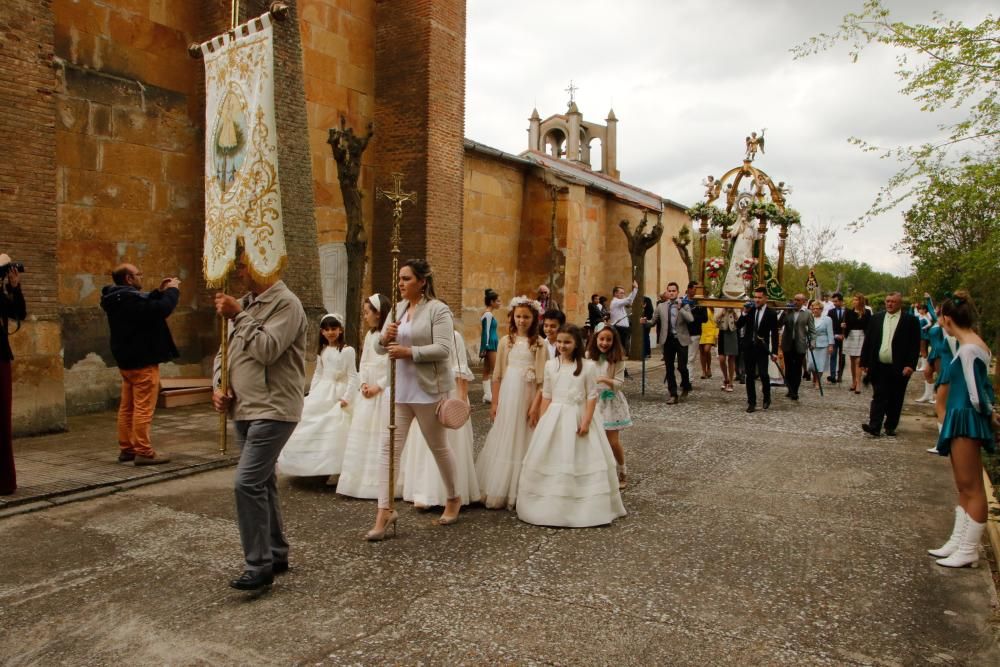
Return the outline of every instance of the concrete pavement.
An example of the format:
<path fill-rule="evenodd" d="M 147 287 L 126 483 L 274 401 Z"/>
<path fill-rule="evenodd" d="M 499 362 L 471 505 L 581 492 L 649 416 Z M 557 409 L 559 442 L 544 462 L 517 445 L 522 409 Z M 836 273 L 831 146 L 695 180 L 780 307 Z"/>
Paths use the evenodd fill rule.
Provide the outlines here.
<path fill-rule="evenodd" d="M 645 400 L 638 396 L 636 376 L 627 387 L 637 425 L 625 434 L 631 483 L 624 496 L 629 515 L 607 527 L 574 531 L 524 525 L 511 513 L 472 508 L 452 527 L 433 527 L 430 515 L 402 505 L 399 538 L 375 545 L 359 539 L 374 517 L 373 503 L 342 498 L 312 480 L 281 480 L 293 569 L 269 593 L 255 599 L 225 586 L 241 564 L 231 491 L 232 469 L 222 469 L 0 520 L 4 573 L 0 587 L 0 662 L 7 664 L 523 664 L 818 665 L 1000 665 L 990 569 L 943 570 L 923 551 L 948 537 L 954 496 L 947 460 L 924 453 L 934 432 L 929 408 L 911 407 L 897 438 L 867 439 L 858 428 L 869 399 L 834 386 L 823 399 L 806 387 L 796 405 L 777 388 L 774 407 L 747 416 L 744 395 L 722 393 L 717 379 L 700 381 L 686 403 L 665 407 L 663 390 L 654 377 Z M 474 413 L 478 449 L 488 428 L 482 407 Z"/>

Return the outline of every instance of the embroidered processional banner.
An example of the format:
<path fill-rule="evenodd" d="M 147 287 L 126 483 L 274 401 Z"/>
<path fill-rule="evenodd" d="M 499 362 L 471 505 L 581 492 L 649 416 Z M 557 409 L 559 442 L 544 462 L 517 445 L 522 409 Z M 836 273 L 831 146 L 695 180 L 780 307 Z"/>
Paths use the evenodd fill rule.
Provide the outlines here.
<path fill-rule="evenodd" d="M 237 29 L 235 39 L 228 32 L 201 45 L 206 67 L 205 210 L 206 218 L 203 269 L 208 287 L 220 287 L 234 264 L 237 239 L 245 246 L 248 268 L 257 279 L 265 283 L 282 269 L 286 260 L 278 170 L 273 81 L 273 34 L 270 15 L 264 14 L 243 28 Z"/>

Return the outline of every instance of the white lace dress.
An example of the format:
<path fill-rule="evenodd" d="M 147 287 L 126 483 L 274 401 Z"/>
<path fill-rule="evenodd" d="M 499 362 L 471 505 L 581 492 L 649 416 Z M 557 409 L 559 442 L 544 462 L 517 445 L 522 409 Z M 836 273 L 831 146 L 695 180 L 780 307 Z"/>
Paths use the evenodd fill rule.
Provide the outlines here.
<path fill-rule="evenodd" d="M 308 395 L 305 399 L 301 419 L 279 456 L 277 463 L 278 473 L 294 476 L 311 476 L 340 474 L 343 456 L 352 419 L 352 405 L 355 401 L 359 385 L 355 362 L 356 356 L 353 348 L 346 346 L 341 350 L 327 345 L 319 355 Z M 340 405 L 341 399 L 348 403 L 347 408 Z"/>
<path fill-rule="evenodd" d="M 626 513 L 619 490 L 615 463 L 610 446 L 596 412 L 586 435 L 578 436 L 577 431 L 588 400 L 597 398 L 600 391 L 596 382 L 596 367 L 592 361 L 584 360 L 580 376 L 573 376 L 576 366 L 556 359 L 547 362 L 542 397 L 552 400 L 535 430 L 523 462 L 516 504 L 518 519 L 536 525 L 567 527 L 586 527 L 607 524 Z"/>
<path fill-rule="evenodd" d="M 402 455 L 400 475 L 404 500 L 428 507 L 445 505 L 448 496 L 437 464 L 419 428 L 411 425 Z M 447 442 L 455 457 L 456 474 L 455 483 L 456 493 L 461 497 L 463 506 L 480 500 L 480 489 L 476 473 L 473 450 L 473 432 L 470 418 L 460 429 L 446 429 Z M 472 381 L 474 377 L 468 365 L 467 352 L 463 337 L 456 330 L 454 347 L 452 351 L 452 368 L 456 378 Z M 459 398 L 456 388 L 450 394 L 450 398 Z"/>
<path fill-rule="evenodd" d="M 369 332 L 365 337 L 360 365 L 360 384 L 382 387 L 383 391 L 370 398 L 366 398 L 358 391 L 355 401 L 354 414 L 344 454 L 342 467 L 336 490 L 338 494 L 363 499 L 377 499 L 379 495 L 378 473 L 381 437 L 388 427 L 389 415 L 389 356 L 377 354 L 375 350 L 378 332 Z"/>
<path fill-rule="evenodd" d="M 476 470 L 484 504 L 490 508 L 513 508 L 516 499 L 522 460 L 533 432 L 527 421 L 527 413 L 537 390 L 534 365 L 535 355 L 531 349 L 527 338 L 518 337 L 509 353 L 507 366 L 500 386 L 498 412 L 476 464 Z"/>

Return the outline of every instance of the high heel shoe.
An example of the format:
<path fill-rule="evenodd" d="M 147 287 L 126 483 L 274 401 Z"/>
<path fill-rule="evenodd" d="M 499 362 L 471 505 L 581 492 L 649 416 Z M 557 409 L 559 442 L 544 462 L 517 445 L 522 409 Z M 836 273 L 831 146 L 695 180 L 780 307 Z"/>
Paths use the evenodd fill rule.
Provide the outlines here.
<path fill-rule="evenodd" d="M 443 514 L 432 522 L 435 525 L 442 526 L 454 524 L 458 521 L 459 515 L 461 508 L 461 498 L 459 497 L 454 499 L 448 499 L 449 501 L 454 500 L 458 501 L 458 507 L 454 515 L 449 517 Z M 445 510 L 447 512 L 447 505 Z"/>
<path fill-rule="evenodd" d="M 386 521 L 381 530 L 372 529 L 367 532 L 365 536 L 365 540 L 370 541 L 383 541 L 388 537 L 387 532 L 390 527 L 392 528 L 392 536 L 396 537 L 396 530 L 398 515 L 398 513 L 394 510 Z"/>

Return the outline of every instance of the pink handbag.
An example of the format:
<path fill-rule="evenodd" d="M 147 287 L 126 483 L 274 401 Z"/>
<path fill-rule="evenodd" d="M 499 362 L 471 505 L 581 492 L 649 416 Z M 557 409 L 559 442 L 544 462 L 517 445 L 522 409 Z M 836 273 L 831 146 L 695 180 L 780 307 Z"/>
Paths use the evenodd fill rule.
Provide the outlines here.
<path fill-rule="evenodd" d="M 437 406 L 436 413 L 438 420 L 445 428 L 454 429 L 461 428 L 468 420 L 470 416 L 471 408 L 468 403 L 459 399 L 452 398 L 448 398 L 440 401 Z"/>

